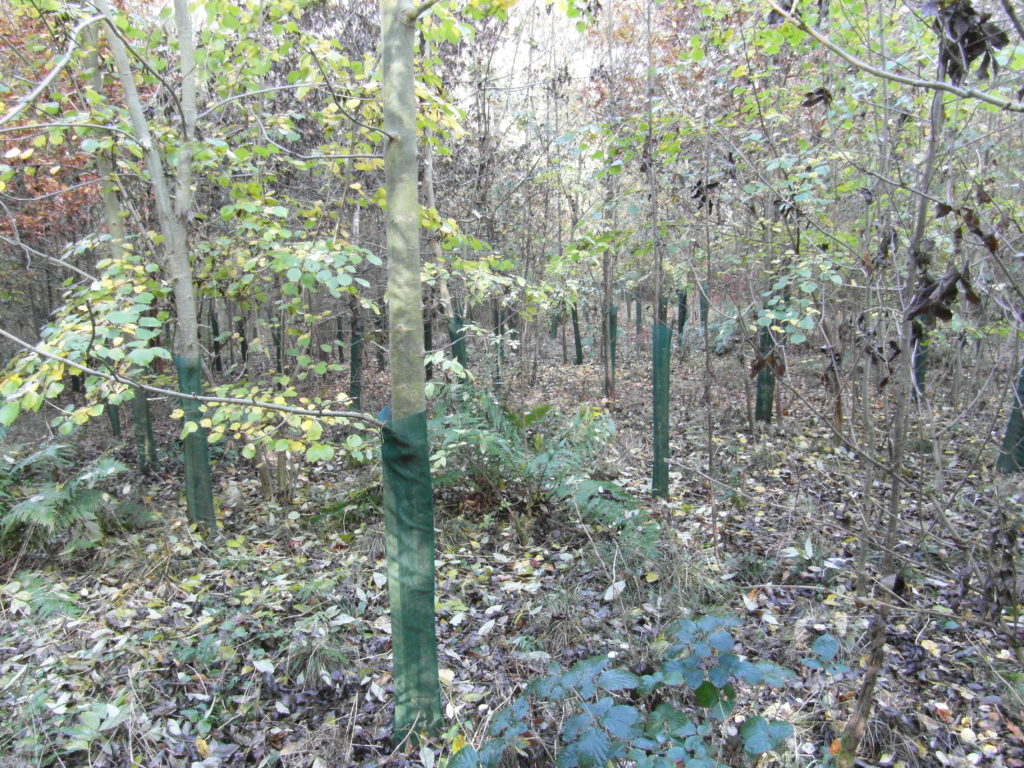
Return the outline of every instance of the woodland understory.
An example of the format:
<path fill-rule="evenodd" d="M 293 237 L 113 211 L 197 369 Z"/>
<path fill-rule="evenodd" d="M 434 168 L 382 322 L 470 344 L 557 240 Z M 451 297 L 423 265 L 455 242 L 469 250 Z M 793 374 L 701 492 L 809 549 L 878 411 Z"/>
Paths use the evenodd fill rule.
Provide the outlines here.
<path fill-rule="evenodd" d="M 423 0 L 132 0 L 0 0 L 0 768 L 157 766 L 691 768 L 1024 767 L 1024 550 L 1024 197 L 1021 182 L 1024 28 L 1014 0 Z"/>
<path fill-rule="evenodd" d="M 589 471 L 621 486 L 658 531 L 641 542 L 619 527 L 585 521 L 572 503 L 559 503 L 505 469 L 502 483 L 469 465 L 437 489 L 437 614 L 446 732 L 434 743 L 391 745 L 388 601 L 377 461 L 335 461 L 300 470 L 288 504 L 265 499 L 251 464 L 229 447 L 216 458 L 222 541 L 212 550 L 183 521 L 176 428 L 159 437 L 162 460 L 154 474 L 116 479 L 112 493 L 134 504 L 132 516 L 121 510 L 122 533 L 61 561 L 25 554 L 6 564 L 0 651 L 1 765 L 214 766 L 434 765 L 463 743 L 481 743 L 495 712 L 549 668 L 606 653 L 639 674 L 665 649 L 664 630 L 678 616 L 731 615 L 741 620 L 733 635 L 744 658 L 774 661 L 796 672 L 783 686 L 757 694 L 742 689 L 734 715 L 714 726 L 719 759 L 731 765 L 818 765 L 853 712 L 867 661 L 871 619 L 881 602 L 890 605 L 884 653 L 860 765 L 1024 766 L 1024 703 L 1019 661 L 1021 627 L 1000 608 L 1017 587 L 1001 558 L 1019 525 L 1024 493 L 1018 475 L 992 476 L 994 406 L 988 397 L 965 410 L 974 368 L 962 369 L 964 403 L 919 403 L 912 412 L 904 498 L 894 541 L 900 579 L 877 583 L 884 483 L 875 483 L 865 502 L 859 461 L 835 431 L 819 353 L 806 350 L 792 356 L 780 390 L 781 420 L 750 429 L 749 376 L 743 348 L 711 359 L 714 460 L 710 473 L 702 354 L 699 347 L 673 356 L 670 499 L 650 498 L 650 405 L 645 356 L 627 350 L 616 401 L 602 399 L 597 367 L 524 360 L 508 381 L 507 404 L 520 414 L 546 404 L 567 415 L 584 404 L 609 412 L 617 428 L 597 452 Z M 737 722 L 757 711 L 791 722 L 794 735 L 775 751 L 753 761 L 736 745 Z M 530 724 L 531 736 L 502 765 L 552 765 L 566 711 L 555 708 Z M 122 447 L 98 421 L 80 444 L 79 459 Z M 822 636 L 835 638 L 839 649 L 825 669 L 807 666 Z M 385 378 L 371 370 L 364 393 L 370 403 L 386 401 Z M 39 433 L 20 426 L 9 438 L 31 448 Z M 956 427 L 937 438 L 931 425 L 956 413 Z M 866 405 L 871 419 L 885 418 L 882 402 L 873 396 Z"/>

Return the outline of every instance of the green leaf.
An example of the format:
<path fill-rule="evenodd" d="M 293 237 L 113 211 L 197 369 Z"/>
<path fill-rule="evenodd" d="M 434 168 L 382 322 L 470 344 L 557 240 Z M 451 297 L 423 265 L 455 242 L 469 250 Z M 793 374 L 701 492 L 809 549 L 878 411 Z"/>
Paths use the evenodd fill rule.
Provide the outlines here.
<path fill-rule="evenodd" d="M 479 756 L 476 750 L 471 746 L 467 745 L 454 754 L 447 764 L 449 768 L 479 768 L 480 764 Z"/>
<path fill-rule="evenodd" d="M 155 350 L 148 348 L 135 348 L 127 356 L 128 360 L 137 365 L 144 367 L 151 363 L 155 356 Z"/>
<path fill-rule="evenodd" d="M 744 683 L 750 685 L 756 685 L 762 682 L 764 678 L 762 671 L 756 665 L 746 661 L 742 661 L 737 665 L 736 672 L 737 677 Z"/>
<path fill-rule="evenodd" d="M 581 768 L 594 768 L 605 765 L 611 759 L 611 744 L 610 739 L 606 732 L 599 728 L 594 728 L 585 732 L 575 744 L 578 762 Z"/>
<path fill-rule="evenodd" d="M 836 655 L 840 648 L 839 642 L 831 635 L 827 633 L 817 638 L 811 649 L 817 658 L 825 662 L 831 661 Z"/>
<path fill-rule="evenodd" d="M 734 642 L 730 633 L 724 630 L 718 630 L 708 635 L 708 641 L 714 649 L 724 653 L 732 650 Z"/>
<path fill-rule="evenodd" d="M 729 717 L 735 707 L 736 692 L 733 686 L 730 684 L 723 687 L 719 690 L 719 699 L 717 703 L 708 710 L 708 715 L 711 719 L 718 720 L 724 720 Z"/>
<path fill-rule="evenodd" d="M 617 705 L 610 708 L 601 721 L 602 725 L 615 737 L 624 740 L 632 738 L 640 734 L 636 726 L 642 717 L 634 707 L 626 705 Z"/>
<path fill-rule="evenodd" d="M 719 689 L 709 681 L 704 681 L 695 691 L 695 700 L 698 705 L 706 708 L 714 706 L 719 700 Z"/>
<path fill-rule="evenodd" d="M 607 669 L 602 672 L 598 679 L 598 686 L 604 690 L 608 691 L 635 690 L 639 683 L 639 677 L 628 670 L 618 669 Z"/>
<path fill-rule="evenodd" d="M 105 319 L 112 325 L 119 325 L 132 324 L 136 323 L 138 319 L 138 315 L 135 313 L 123 311 L 114 311 L 106 314 Z"/>
<path fill-rule="evenodd" d="M 763 717 L 753 716 L 744 721 L 740 728 L 740 734 L 744 744 L 744 750 L 753 755 L 759 755 L 770 750 L 774 749 L 791 736 L 793 732 L 792 726 L 788 723 L 783 721 L 766 721 Z"/>
<path fill-rule="evenodd" d="M 335 453 L 335 449 L 331 446 L 319 443 L 315 443 L 307 449 L 305 456 L 307 461 L 313 462 L 331 459 Z"/>
<path fill-rule="evenodd" d="M 21 409 L 20 403 L 16 402 L 6 402 L 0 409 L 0 426 L 6 427 L 11 425 L 17 417 Z"/>

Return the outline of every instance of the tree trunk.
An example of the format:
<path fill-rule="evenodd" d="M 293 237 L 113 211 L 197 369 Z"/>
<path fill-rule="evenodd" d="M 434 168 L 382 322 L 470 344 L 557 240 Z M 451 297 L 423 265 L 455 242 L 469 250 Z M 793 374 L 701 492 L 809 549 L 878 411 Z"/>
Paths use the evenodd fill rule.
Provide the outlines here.
<path fill-rule="evenodd" d="M 174 0 L 174 10 L 181 60 L 182 81 L 180 94 L 181 140 L 175 171 L 175 189 L 173 194 L 166 183 L 164 164 L 144 114 L 127 51 L 117 31 L 112 31 L 107 38 L 124 95 L 125 104 L 138 140 L 144 152 L 154 199 L 154 204 L 163 240 L 165 264 L 172 289 L 176 314 L 175 357 L 180 389 L 185 394 L 201 395 L 201 348 L 199 340 L 198 311 L 189 256 L 187 222 L 192 200 L 192 157 L 196 131 L 196 66 L 194 41 L 187 0 Z M 183 400 L 182 405 L 185 412 L 185 483 L 189 519 L 214 533 L 216 528 L 206 430 L 200 426 L 201 410 L 195 400 Z M 97 6 L 107 17 L 107 23 L 113 25 L 114 15 L 108 0 L 98 0 Z"/>
<path fill-rule="evenodd" d="M 131 403 L 135 437 L 138 470 L 144 474 L 157 466 L 156 446 L 153 433 L 147 394 L 144 390 L 136 388 Z"/>
<path fill-rule="evenodd" d="M 425 397 L 422 290 L 420 276 L 418 176 L 416 153 L 416 102 L 413 61 L 416 28 L 411 0 L 381 0 L 382 64 L 387 202 L 388 304 L 391 389 L 391 419 L 383 428 L 382 460 L 395 690 L 395 719 L 392 737 L 396 744 L 415 732 L 437 733 L 442 723 L 434 609 L 434 529 Z"/>

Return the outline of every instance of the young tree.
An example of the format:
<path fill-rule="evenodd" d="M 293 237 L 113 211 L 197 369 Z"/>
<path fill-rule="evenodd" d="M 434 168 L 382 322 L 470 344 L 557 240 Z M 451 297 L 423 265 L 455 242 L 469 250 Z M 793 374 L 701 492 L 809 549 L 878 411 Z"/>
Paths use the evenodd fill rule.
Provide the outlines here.
<path fill-rule="evenodd" d="M 115 24 L 115 16 L 108 0 L 98 0 L 98 7 L 104 15 L 109 32 L 107 39 L 132 126 L 144 154 L 163 242 L 164 259 L 173 292 L 176 322 L 174 349 L 179 385 L 182 392 L 195 395 L 202 394 L 202 350 L 199 338 L 198 308 L 190 258 L 188 221 L 193 195 L 192 161 L 196 139 L 197 108 L 196 101 L 196 59 L 192 22 L 187 0 L 174 0 L 174 14 L 180 56 L 181 86 L 178 96 L 181 124 L 173 176 L 175 187 L 173 191 L 168 187 L 165 161 L 151 132 L 135 82 L 129 52 Z M 202 416 L 198 402 L 187 399 L 181 402 L 186 415 L 184 430 L 186 497 L 189 519 L 216 533 L 210 463 L 206 429 L 200 423 Z"/>
<path fill-rule="evenodd" d="M 415 731 L 435 732 L 441 724 L 441 716 L 434 606 L 434 523 L 424 387 L 423 306 L 420 270 L 418 177 L 416 124 L 418 111 L 414 72 L 415 19 L 430 3 L 414 8 L 410 0 L 381 0 L 382 80 L 386 145 L 389 345 L 391 380 L 391 415 L 383 430 L 384 501 L 395 686 L 395 720 L 393 738 L 399 742 Z"/>

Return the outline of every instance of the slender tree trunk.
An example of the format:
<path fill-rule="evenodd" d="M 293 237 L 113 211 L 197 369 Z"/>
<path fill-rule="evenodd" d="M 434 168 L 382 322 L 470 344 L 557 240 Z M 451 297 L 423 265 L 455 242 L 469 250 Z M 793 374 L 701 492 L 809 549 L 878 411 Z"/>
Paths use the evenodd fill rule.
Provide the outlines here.
<path fill-rule="evenodd" d="M 388 300 L 392 419 L 385 425 L 383 446 L 384 498 L 395 689 L 395 720 L 393 739 L 398 742 L 415 732 L 437 732 L 442 722 L 434 609 L 434 529 L 424 389 L 424 361 L 416 143 L 417 105 L 414 80 L 415 17 L 411 0 L 381 0 L 382 80 L 386 142 L 385 167 L 387 194 Z"/>
<path fill-rule="evenodd" d="M 107 38 L 124 95 L 125 103 L 137 139 L 143 150 L 152 188 L 156 213 L 163 239 L 165 264 L 173 293 L 176 313 L 175 358 L 181 392 L 201 395 L 201 348 L 199 340 L 198 311 L 188 248 L 187 220 L 192 201 L 192 157 L 196 131 L 196 63 L 192 25 L 186 0 L 175 0 L 174 8 L 181 62 L 180 110 L 182 115 L 181 140 L 175 171 L 175 189 L 173 194 L 166 183 L 164 164 L 144 114 L 127 51 L 117 31 L 112 31 Z M 189 519 L 200 524 L 212 533 L 216 531 L 207 437 L 206 430 L 199 424 L 203 414 L 195 400 L 183 399 L 182 406 L 185 413 L 185 483 Z M 107 0 L 97 0 L 97 7 L 105 15 L 112 30 L 114 14 Z"/>
<path fill-rule="evenodd" d="M 894 377 L 897 386 L 895 407 L 891 424 L 891 444 L 888 470 L 890 486 L 882 553 L 881 572 L 885 577 L 895 573 L 893 554 L 902 499 L 903 467 L 905 458 L 908 404 L 915 385 L 911 350 L 912 322 L 904 320 L 900 335 L 899 374 Z M 835 758 L 839 768 L 851 768 L 856 762 L 858 749 L 866 731 L 872 707 L 874 691 L 885 657 L 885 634 L 890 608 L 882 602 L 873 618 L 869 630 L 869 647 L 868 662 L 853 715 L 845 725 L 840 738 L 840 749 Z M 917 191 L 918 198 L 914 229 L 908 247 L 907 266 L 902 293 L 902 310 L 909 306 L 915 284 L 923 270 L 922 247 L 930 202 L 929 196 L 944 120 L 943 91 L 935 91 L 931 103 L 928 146 Z M 940 61 L 937 80 L 945 80 L 944 64 Z"/>
<path fill-rule="evenodd" d="M 222 345 L 220 335 L 220 329 L 217 312 L 216 299 L 210 296 L 209 305 L 210 323 L 213 349 L 214 351 L 213 368 L 218 374 L 223 371 Z"/>
<path fill-rule="evenodd" d="M 101 191 L 110 239 L 110 256 L 115 261 L 122 261 L 126 255 L 126 235 L 123 217 L 123 207 L 116 190 L 114 165 L 108 153 L 101 151 L 96 158 L 97 169 L 103 182 Z M 148 396 L 144 390 L 135 387 L 131 403 L 138 470 L 143 473 L 156 466 L 156 452 L 151 421 Z M 92 69 L 93 88 L 98 93 L 102 93 L 103 83 L 98 54 L 99 42 L 95 28 L 90 28 L 86 34 L 94 50 L 88 55 L 87 66 Z M 114 434 L 120 435 L 119 415 Z"/>
<path fill-rule="evenodd" d="M 654 258 L 654 299 L 652 305 L 652 348 L 653 442 L 652 496 L 665 498 L 669 496 L 668 460 L 670 451 L 669 422 L 671 343 L 671 327 L 667 321 L 667 303 L 664 299 L 664 249 L 659 224 L 660 212 L 659 208 L 656 145 L 654 138 L 654 97 L 655 93 L 652 25 L 652 0 L 647 0 L 646 10 L 647 84 L 647 118 L 648 128 L 644 153 L 646 159 L 649 202 L 649 220 Z"/>

